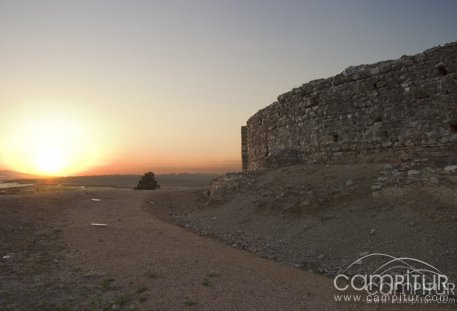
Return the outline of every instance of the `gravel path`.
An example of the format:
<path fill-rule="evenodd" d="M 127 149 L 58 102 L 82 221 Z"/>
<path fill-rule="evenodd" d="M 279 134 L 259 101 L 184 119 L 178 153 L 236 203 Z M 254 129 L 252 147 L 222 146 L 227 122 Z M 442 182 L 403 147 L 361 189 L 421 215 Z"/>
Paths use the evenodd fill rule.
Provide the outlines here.
<path fill-rule="evenodd" d="M 139 191 L 103 191 L 91 194 L 72 204 L 72 208 L 68 210 L 69 224 L 64 233 L 64 238 L 74 252 L 68 255 L 68 259 L 91 270 L 96 274 L 106 275 L 113 279 L 113 285 L 125 290 L 125 295 L 132 296 L 132 287 L 138 289 L 148 288 L 140 296 L 146 298 L 145 304 L 149 304 L 158 310 L 184 310 L 190 307 L 200 310 L 327 310 L 347 309 L 333 303 L 333 293 L 331 280 L 301 271 L 279 263 L 259 258 L 252 254 L 235 249 L 152 217 L 148 211 L 147 199 L 150 193 Z M 106 223 L 108 227 L 95 227 L 88 225 L 92 222 Z M 91 196 L 101 200 L 100 202 L 91 201 Z M 183 203 L 188 204 L 182 196 Z"/>

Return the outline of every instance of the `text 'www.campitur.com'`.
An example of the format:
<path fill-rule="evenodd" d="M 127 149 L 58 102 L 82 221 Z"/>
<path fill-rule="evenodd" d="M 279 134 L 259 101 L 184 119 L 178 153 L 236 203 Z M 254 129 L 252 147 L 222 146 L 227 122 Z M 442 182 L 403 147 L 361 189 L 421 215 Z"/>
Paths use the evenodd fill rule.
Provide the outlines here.
<path fill-rule="evenodd" d="M 417 295 L 403 295 L 405 294 L 397 295 L 366 295 L 368 296 L 353 294 L 338 294 L 333 296 L 336 302 L 360 302 L 378 304 L 425 304 L 434 303 L 453 304 L 457 303 L 456 299 L 445 295 L 427 295 L 423 296 Z"/>

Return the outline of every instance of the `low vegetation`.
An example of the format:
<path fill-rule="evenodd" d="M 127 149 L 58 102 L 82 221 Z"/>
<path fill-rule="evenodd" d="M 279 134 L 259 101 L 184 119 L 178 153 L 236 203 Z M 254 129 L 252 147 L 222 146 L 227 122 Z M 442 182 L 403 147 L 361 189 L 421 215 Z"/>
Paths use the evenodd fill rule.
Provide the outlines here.
<path fill-rule="evenodd" d="M 159 188 L 160 186 L 156 180 L 155 178 L 155 174 L 152 172 L 148 172 L 143 175 L 138 183 L 138 185 L 133 189 L 138 190 L 154 190 Z"/>

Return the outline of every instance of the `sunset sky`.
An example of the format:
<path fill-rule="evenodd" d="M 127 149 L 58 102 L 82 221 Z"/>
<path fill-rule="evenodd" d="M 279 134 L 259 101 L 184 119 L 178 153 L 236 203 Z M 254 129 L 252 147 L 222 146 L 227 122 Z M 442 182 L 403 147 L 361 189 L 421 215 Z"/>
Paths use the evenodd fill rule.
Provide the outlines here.
<path fill-rule="evenodd" d="M 239 0 L 128 1 L 0 0 L 0 169 L 10 169 L 30 173 L 57 175 L 121 173 L 140 173 L 150 169 L 158 173 L 179 172 L 218 172 L 240 170 L 240 128 L 251 115 L 274 101 L 279 94 L 313 79 L 335 75 L 348 66 L 379 61 L 417 53 L 434 46 L 457 40 L 457 1 L 430 0 L 426 1 L 341 1 L 269 1 Z"/>

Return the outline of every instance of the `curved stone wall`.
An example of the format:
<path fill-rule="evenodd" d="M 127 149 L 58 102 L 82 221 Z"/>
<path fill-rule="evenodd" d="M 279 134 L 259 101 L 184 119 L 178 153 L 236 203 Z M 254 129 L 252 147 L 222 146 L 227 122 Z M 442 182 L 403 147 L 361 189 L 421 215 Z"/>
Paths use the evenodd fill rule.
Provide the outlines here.
<path fill-rule="evenodd" d="M 399 59 L 347 68 L 342 73 L 327 79 L 314 80 L 279 96 L 277 101 L 253 115 L 248 121 L 244 129 L 243 168 L 250 170 L 300 163 L 308 163 L 395 162 L 403 160 L 425 160 L 445 162 L 457 160 L 457 41 L 446 45 L 434 48 L 413 56 L 404 56 Z"/>

